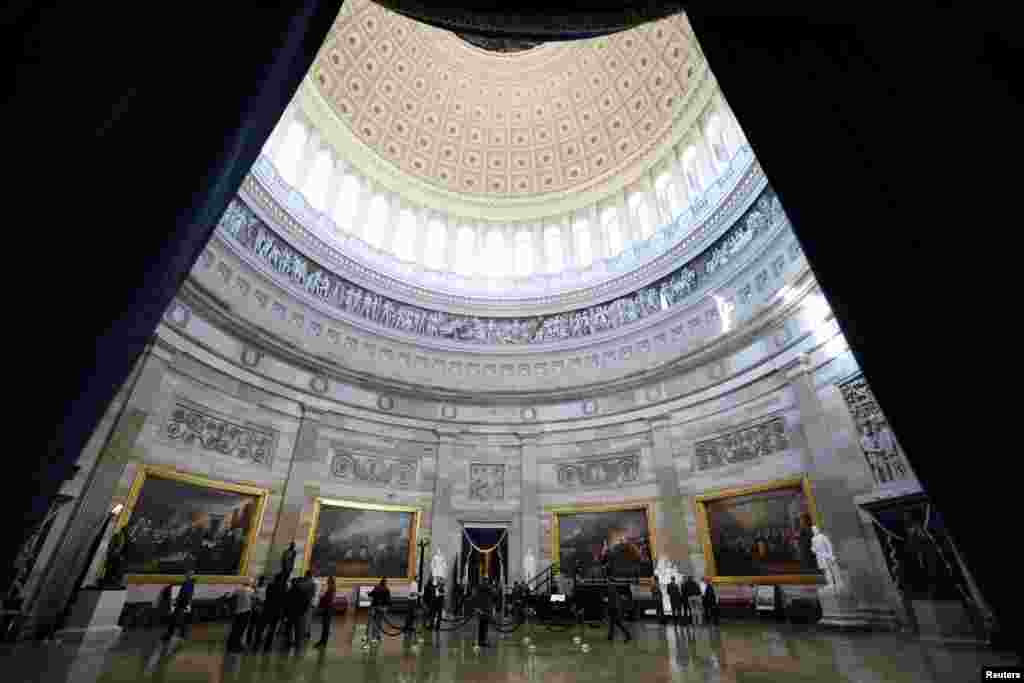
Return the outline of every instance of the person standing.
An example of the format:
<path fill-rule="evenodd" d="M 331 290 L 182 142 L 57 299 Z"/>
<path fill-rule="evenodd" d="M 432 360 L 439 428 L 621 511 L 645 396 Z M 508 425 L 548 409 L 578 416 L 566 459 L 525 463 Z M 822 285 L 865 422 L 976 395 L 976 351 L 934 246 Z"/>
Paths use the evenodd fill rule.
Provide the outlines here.
<path fill-rule="evenodd" d="M 708 623 L 718 624 L 719 617 L 718 612 L 718 605 L 716 592 L 713 584 L 705 576 L 704 580 L 706 587 L 702 599 L 705 616 Z"/>
<path fill-rule="evenodd" d="M 315 647 L 322 648 L 326 647 L 330 633 L 330 629 L 334 616 L 334 606 L 336 595 L 336 581 L 334 576 L 328 576 L 326 589 L 321 595 L 319 599 L 319 607 L 321 611 L 322 626 L 320 639 Z"/>
<path fill-rule="evenodd" d="M 297 647 L 305 643 L 308 631 L 308 621 L 310 609 L 315 593 L 315 587 L 312 577 L 312 572 L 307 572 L 305 576 L 295 580 L 288 594 L 288 603 L 290 611 L 290 620 L 291 630 L 290 637 L 291 643 Z"/>
<path fill-rule="evenodd" d="M 240 652 L 243 648 L 242 640 L 252 618 L 252 606 L 254 590 L 254 581 L 250 577 L 234 592 L 234 617 L 227 645 L 229 652 Z"/>
<path fill-rule="evenodd" d="M 266 576 L 260 576 L 254 586 L 252 598 L 252 607 L 246 631 L 243 638 L 244 644 L 249 647 L 255 647 L 258 642 L 258 632 L 261 625 L 266 598 Z"/>
<path fill-rule="evenodd" d="M 489 647 L 487 640 L 488 629 L 494 604 L 494 592 L 490 584 L 490 578 L 482 580 L 478 585 L 477 592 L 478 632 L 478 647 Z"/>
<path fill-rule="evenodd" d="M 661 625 L 665 625 L 665 619 L 663 599 L 663 593 L 658 576 L 654 576 L 651 591 L 652 598 L 655 602 L 655 609 L 658 620 Z"/>
<path fill-rule="evenodd" d="M 699 623 L 702 611 L 700 587 L 692 576 L 687 576 L 682 590 L 687 602 L 689 612 L 694 624 Z"/>
<path fill-rule="evenodd" d="M 612 582 L 608 580 L 607 597 L 607 611 L 609 626 L 608 641 L 614 640 L 614 630 L 616 626 L 622 631 L 625 637 L 625 641 L 628 642 L 633 638 L 621 620 L 621 598 L 617 586 Z"/>
<path fill-rule="evenodd" d="M 446 592 L 444 579 L 440 579 L 437 586 L 433 614 L 433 621 L 431 625 L 434 630 L 440 631 L 441 623 L 443 616 Z"/>
<path fill-rule="evenodd" d="M 437 589 L 434 582 L 435 580 L 432 575 L 428 580 L 422 596 L 425 618 L 424 622 L 428 629 L 433 629 L 434 623 L 434 613 L 436 606 Z"/>
<path fill-rule="evenodd" d="M 283 573 L 279 573 L 268 588 L 263 617 L 257 639 L 257 647 L 260 638 L 264 636 L 264 631 L 266 631 L 264 642 L 264 652 L 270 652 L 281 621 L 286 617 L 287 583 L 287 578 Z"/>
<path fill-rule="evenodd" d="M 187 621 L 191 611 L 195 587 L 194 572 L 190 570 L 185 573 L 185 579 L 173 602 L 173 608 L 168 629 L 162 639 L 169 641 L 177 629 L 180 633 L 181 638 L 187 638 Z"/>
<path fill-rule="evenodd" d="M 382 632 L 380 621 L 384 617 L 384 612 L 391 601 L 390 591 L 388 588 L 386 578 L 382 578 L 378 585 L 372 590 L 369 595 L 371 602 L 368 618 L 368 642 L 372 644 L 380 642 L 380 636 Z"/>
<path fill-rule="evenodd" d="M 676 583 L 675 576 L 671 576 L 667 589 L 674 622 L 678 626 L 682 615 L 681 611 L 682 605 L 682 595 L 679 584 Z"/>

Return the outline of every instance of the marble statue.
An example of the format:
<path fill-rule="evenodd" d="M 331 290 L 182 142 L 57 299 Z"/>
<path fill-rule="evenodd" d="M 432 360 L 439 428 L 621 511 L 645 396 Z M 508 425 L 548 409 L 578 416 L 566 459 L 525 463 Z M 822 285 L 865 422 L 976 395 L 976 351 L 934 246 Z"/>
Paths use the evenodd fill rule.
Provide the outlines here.
<path fill-rule="evenodd" d="M 812 532 L 811 547 L 817 561 L 818 566 L 825 574 L 827 585 L 837 590 L 842 589 L 842 582 L 839 567 L 830 541 L 826 535 L 822 533 L 817 526 L 812 526 Z"/>
<path fill-rule="evenodd" d="M 528 581 L 536 575 L 536 559 L 532 547 L 529 546 L 523 559 L 523 566 L 524 580 Z"/>
<path fill-rule="evenodd" d="M 434 577 L 435 581 L 444 579 L 447 571 L 446 562 L 439 549 L 436 548 L 430 564 L 432 577 Z"/>

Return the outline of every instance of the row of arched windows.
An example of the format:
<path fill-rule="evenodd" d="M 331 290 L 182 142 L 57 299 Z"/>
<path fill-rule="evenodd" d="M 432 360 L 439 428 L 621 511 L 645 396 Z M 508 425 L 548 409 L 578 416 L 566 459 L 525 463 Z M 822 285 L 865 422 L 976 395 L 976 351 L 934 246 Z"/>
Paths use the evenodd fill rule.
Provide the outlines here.
<path fill-rule="evenodd" d="M 451 245 L 446 222 L 434 215 L 425 221 L 426 237 L 419 236 L 421 222 L 413 209 L 394 206 L 385 193 L 365 193 L 362 181 L 355 175 L 338 167 L 329 149 L 323 148 L 309 155 L 310 131 L 301 121 L 293 120 L 279 134 L 284 136 L 274 145 L 273 162 L 283 181 L 300 190 L 313 208 L 328 215 L 341 230 L 354 234 L 377 249 L 389 250 L 400 260 L 414 262 L 421 259 L 423 265 L 434 270 L 452 270 L 463 275 L 527 276 L 540 272 L 556 273 L 568 268 L 585 268 L 598 259 L 614 256 L 623 251 L 635 234 L 640 239 L 650 238 L 657 229 L 687 209 L 687 205 L 704 192 L 715 177 L 726 169 L 741 143 L 738 127 L 728 126 L 718 114 L 710 116 L 704 128 L 703 156 L 696 145 L 688 145 L 677 158 L 652 176 L 652 192 L 639 191 L 628 193 L 624 207 L 614 204 L 601 206 L 597 211 L 576 213 L 571 222 L 547 226 L 536 232 L 531 225 L 513 229 L 508 243 L 501 228 L 477 230 L 469 226 L 457 226 Z M 591 221 L 597 221 L 599 235 L 595 235 Z M 533 243 L 537 235 L 542 241 L 540 248 Z"/>

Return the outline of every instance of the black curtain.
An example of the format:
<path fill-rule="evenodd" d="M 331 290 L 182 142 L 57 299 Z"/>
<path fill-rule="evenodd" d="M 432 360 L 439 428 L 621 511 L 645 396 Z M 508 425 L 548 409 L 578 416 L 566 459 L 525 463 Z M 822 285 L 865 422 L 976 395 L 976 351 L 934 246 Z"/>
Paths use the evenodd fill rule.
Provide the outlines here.
<path fill-rule="evenodd" d="M 1014 63 L 1020 62 L 1020 42 L 1008 34 L 1016 24 L 1002 8 L 949 9 L 915 3 L 890 7 L 849 6 L 850 17 L 831 5 L 804 5 L 790 16 L 765 16 L 792 8 L 740 8 L 738 3 L 691 2 L 686 6 L 691 23 L 726 97 L 788 213 L 810 263 L 855 354 L 920 479 L 1003 627 L 995 641 L 1019 650 L 1023 642 L 1021 593 L 1016 565 L 998 552 L 1000 525 L 992 520 L 993 506 L 1020 496 L 1003 434 L 1013 419 L 999 369 L 1015 355 L 995 340 L 1010 332 L 1018 285 L 1002 274 L 1020 269 L 1001 260 L 1019 253 L 999 248 L 1017 210 L 1022 103 Z"/>
<path fill-rule="evenodd" d="M 39 2 L 18 0 L 0 9 L 0 55 L 13 76 L 0 99 L 6 139 L 3 158 L 8 204 L 4 247 L 24 271 L 9 271 L 10 281 L 21 285 L 10 293 L 8 315 L 20 323 L 7 334 L 21 357 L 8 376 L 25 409 L 16 442 L 7 444 L 19 454 L 8 469 L 19 485 L 5 488 L 0 556 L 0 592 L 8 585 L 13 558 L 25 536 L 43 516 L 117 390 L 121 386 L 312 61 L 340 7 L 340 0 L 302 0 L 286 3 L 211 2 L 186 4 Z M 11 381 L 24 368 L 23 381 Z"/>

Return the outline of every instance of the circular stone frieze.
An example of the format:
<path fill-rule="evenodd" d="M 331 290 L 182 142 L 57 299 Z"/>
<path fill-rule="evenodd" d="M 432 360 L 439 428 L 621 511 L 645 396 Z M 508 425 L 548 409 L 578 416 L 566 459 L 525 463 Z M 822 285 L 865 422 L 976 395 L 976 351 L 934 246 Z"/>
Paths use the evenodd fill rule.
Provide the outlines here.
<path fill-rule="evenodd" d="M 248 347 L 243 349 L 241 357 L 243 364 L 249 367 L 257 367 L 262 358 L 262 352 L 256 349 Z"/>
<path fill-rule="evenodd" d="M 521 410 L 521 417 L 523 420 L 532 421 L 537 419 L 537 412 L 535 408 L 531 407 L 526 407 Z"/>
<path fill-rule="evenodd" d="M 394 401 L 393 397 L 389 396 L 379 396 L 377 401 L 377 405 L 380 409 L 389 411 L 393 409 L 394 405 Z"/>
<path fill-rule="evenodd" d="M 310 381 L 310 388 L 315 392 L 319 394 L 324 394 L 327 392 L 329 384 L 326 378 L 318 375 L 313 377 Z"/>
<path fill-rule="evenodd" d="M 596 400 L 592 399 L 589 399 L 582 402 L 582 411 L 584 415 L 592 415 L 597 412 L 598 406 Z"/>
<path fill-rule="evenodd" d="M 453 405 L 442 405 L 442 415 L 444 418 L 453 419 L 457 416 L 457 408 Z"/>
<path fill-rule="evenodd" d="M 191 319 L 191 311 L 185 306 L 179 302 L 174 302 L 165 314 L 165 319 L 170 323 L 180 328 L 185 327 Z"/>

